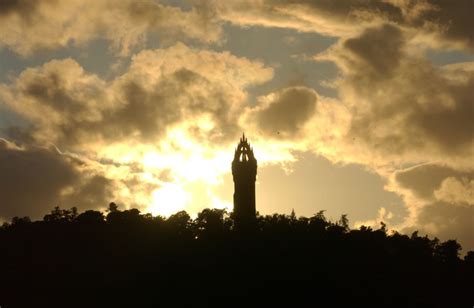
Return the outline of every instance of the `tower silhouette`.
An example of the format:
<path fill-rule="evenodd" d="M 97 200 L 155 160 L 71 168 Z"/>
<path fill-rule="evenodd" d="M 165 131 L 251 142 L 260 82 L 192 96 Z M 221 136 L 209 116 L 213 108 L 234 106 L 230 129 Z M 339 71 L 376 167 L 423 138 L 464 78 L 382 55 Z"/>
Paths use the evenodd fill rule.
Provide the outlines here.
<path fill-rule="evenodd" d="M 255 185 L 257 170 L 257 162 L 254 155 L 253 150 L 250 146 L 244 133 L 235 151 L 234 158 L 232 162 L 232 172 L 234 184 L 234 194 L 233 198 L 234 202 L 234 220 L 237 229 L 249 229 L 253 227 L 256 219 Z"/>

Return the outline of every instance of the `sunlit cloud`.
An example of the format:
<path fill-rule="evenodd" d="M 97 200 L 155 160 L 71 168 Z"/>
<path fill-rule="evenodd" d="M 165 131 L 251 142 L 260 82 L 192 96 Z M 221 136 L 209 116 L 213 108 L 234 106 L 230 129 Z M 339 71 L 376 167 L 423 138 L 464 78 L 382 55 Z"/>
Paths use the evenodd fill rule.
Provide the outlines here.
<path fill-rule="evenodd" d="M 359 35 L 341 40 L 326 51 L 314 57 L 316 61 L 330 61 L 338 65 L 340 74 L 333 84 L 338 91 L 338 102 L 327 105 L 323 114 L 319 109 L 312 122 L 334 113 L 333 121 L 326 121 L 324 126 L 319 125 L 320 133 L 305 134 L 314 151 L 338 163 L 355 163 L 364 165 L 388 180 L 386 189 L 400 195 L 404 200 L 408 214 L 403 223 L 390 226 L 399 230 L 419 229 L 441 236 L 453 232 L 455 223 L 459 232 L 469 233 L 471 228 L 460 216 L 460 211 L 470 211 L 466 208 L 447 210 L 444 206 L 465 206 L 473 190 L 470 184 L 474 167 L 472 163 L 473 149 L 472 98 L 473 76 L 470 63 L 437 67 L 426 58 L 423 52 L 412 52 L 418 42 L 407 30 L 392 24 L 383 24 L 363 30 Z M 447 170 L 435 185 L 429 188 L 429 198 L 413 193 L 413 187 L 393 184 L 393 176 L 408 166 L 428 164 L 434 164 L 436 170 Z M 379 215 L 375 219 L 356 223 L 374 226 L 382 220 L 390 222 L 388 217 Z M 430 176 L 412 179 L 413 183 L 429 183 Z M 321 131 L 322 126 L 329 132 L 333 128 L 339 130 L 339 134 L 326 134 Z M 448 216 L 443 224 L 436 223 L 441 212 Z M 464 237 L 464 242 L 472 246 L 472 241 Z"/>
<path fill-rule="evenodd" d="M 198 6 L 186 12 L 180 8 L 162 4 L 153 0 L 137 1 L 130 0 L 120 1 L 101 0 L 97 1 L 62 1 L 46 0 L 44 1 L 9 1 L 5 4 L 0 5 L 0 46 L 4 45 L 22 55 L 27 56 L 38 50 L 48 50 L 66 47 L 70 45 L 79 46 L 86 44 L 95 39 L 105 39 L 111 42 L 111 49 L 117 51 L 121 56 L 129 55 L 134 47 L 143 46 L 151 34 L 157 36 L 164 40 L 175 40 L 178 36 L 182 39 L 193 39 L 206 43 L 215 42 L 221 38 L 221 30 L 218 21 L 200 11 Z"/>
<path fill-rule="evenodd" d="M 236 57 L 226 52 L 221 53 L 191 48 L 179 43 L 166 49 L 146 50 L 134 56 L 129 69 L 110 82 L 86 71 L 73 59 L 54 60 L 36 68 L 30 68 L 20 74 L 12 83 L 1 85 L 0 95 L 4 104 L 31 124 L 18 128 L 26 138 L 18 142 L 34 141 L 39 144 L 53 144 L 57 147 L 93 162 L 102 172 L 106 179 L 118 182 L 109 197 L 117 200 L 127 207 L 136 206 L 143 210 L 162 215 L 168 215 L 178 208 L 194 211 L 210 206 L 228 208 L 229 201 L 220 199 L 211 191 L 222 183 L 222 176 L 229 173 L 235 139 L 244 130 L 239 127 L 239 117 L 247 107 L 247 87 L 267 81 L 273 77 L 273 70 L 264 66 L 261 62 Z M 262 164 L 291 158 L 289 151 L 281 152 L 281 146 L 263 146 L 258 150 Z M 203 182 L 210 187 L 203 189 Z M 176 203 L 171 199 L 175 193 Z"/>
<path fill-rule="evenodd" d="M 293 29 L 304 32 L 316 32 L 324 35 L 347 38 L 355 36 L 366 28 L 376 26 L 382 23 L 390 23 L 404 28 L 415 36 L 418 43 L 429 46 L 447 48 L 462 48 L 472 51 L 474 47 L 474 37 L 471 30 L 474 26 L 473 21 L 466 8 L 472 6 L 470 0 L 456 1 L 458 2 L 433 0 L 421 1 L 357 1 L 351 0 L 335 1 L 283 1 L 263 0 L 257 1 L 239 0 L 225 2 L 215 1 L 214 9 L 221 18 L 241 26 L 261 26 Z"/>

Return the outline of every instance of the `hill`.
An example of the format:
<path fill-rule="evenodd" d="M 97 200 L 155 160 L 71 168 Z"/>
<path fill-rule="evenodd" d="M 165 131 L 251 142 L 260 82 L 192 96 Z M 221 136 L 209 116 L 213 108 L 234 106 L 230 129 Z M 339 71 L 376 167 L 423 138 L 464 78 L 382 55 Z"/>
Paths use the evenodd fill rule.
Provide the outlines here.
<path fill-rule="evenodd" d="M 2 307 L 41 307 L 45 306 L 78 307 L 130 307 L 261 306 L 318 307 L 332 306 L 425 307 L 472 307 L 472 288 L 474 284 L 474 252 L 468 252 L 464 259 L 459 258 L 460 245 L 453 239 L 444 242 L 414 233 L 410 236 L 387 231 L 384 224 L 376 230 L 366 227 L 351 231 L 346 215 L 336 222 L 327 221 L 322 210 L 310 218 L 277 214 L 264 216 L 258 215 L 256 229 L 245 232 L 234 231 L 232 215 L 221 209 L 204 209 L 194 220 L 185 212 L 179 212 L 167 218 L 142 214 L 136 209 L 120 211 L 113 202 L 107 212 L 67 210 L 56 208 L 42 220 L 32 222 L 27 217 L 15 219 L 0 228 L 0 260 L 1 284 L 0 303 Z"/>

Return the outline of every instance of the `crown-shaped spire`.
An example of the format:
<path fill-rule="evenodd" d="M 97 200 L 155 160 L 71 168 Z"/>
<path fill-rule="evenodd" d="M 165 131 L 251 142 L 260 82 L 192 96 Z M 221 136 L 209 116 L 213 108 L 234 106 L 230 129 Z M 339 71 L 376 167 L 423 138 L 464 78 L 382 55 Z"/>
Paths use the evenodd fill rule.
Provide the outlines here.
<path fill-rule="evenodd" d="M 255 160 L 254 154 L 252 148 L 248 142 L 248 140 L 245 136 L 245 133 L 243 133 L 239 143 L 236 149 L 235 148 L 235 153 L 234 160 L 237 161 L 241 161 L 246 162 L 251 160 L 251 161 Z"/>

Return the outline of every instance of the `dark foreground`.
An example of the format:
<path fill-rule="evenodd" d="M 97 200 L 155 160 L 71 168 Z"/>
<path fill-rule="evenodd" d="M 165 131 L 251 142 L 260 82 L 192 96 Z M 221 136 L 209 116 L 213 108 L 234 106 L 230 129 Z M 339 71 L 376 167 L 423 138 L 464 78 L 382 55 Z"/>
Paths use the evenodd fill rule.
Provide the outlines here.
<path fill-rule="evenodd" d="M 286 215 L 260 216 L 255 231 L 237 232 L 233 229 L 233 220 L 220 210 L 204 210 L 194 221 L 183 211 L 166 219 L 139 214 L 138 210 L 120 211 L 112 206 L 108 213 L 88 211 L 79 215 L 74 211 L 56 209 L 41 221 L 31 222 L 27 219 L 17 218 L 0 229 L 0 280 L 0 304 L 1 308 L 18 307 L 217 307 L 275 307 L 285 305 L 289 307 L 404 307 L 473 307 L 474 255 L 471 251 L 463 260 L 458 257 L 460 247 L 456 241 L 441 242 L 415 234 L 408 236 L 396 233 L 388 235 L 383 225 L 378 231 L 367 228 L 349 230 L 345 216 L 335 223 L 327 221 L 321 212 L 310 218 L 298 218 Z"/>

